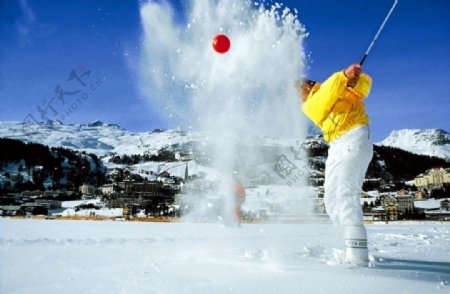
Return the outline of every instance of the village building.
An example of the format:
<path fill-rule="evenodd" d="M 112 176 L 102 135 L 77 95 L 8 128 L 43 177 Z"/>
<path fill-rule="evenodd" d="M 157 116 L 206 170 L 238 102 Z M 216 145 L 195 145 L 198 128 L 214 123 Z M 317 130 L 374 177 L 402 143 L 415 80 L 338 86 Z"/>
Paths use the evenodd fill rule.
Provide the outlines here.
<path fill-rule="evenodd" d="M 426 200 L 416 201 L 414 203 L 416 210 L 425 215 L 427 219 L 434 220 L 441 220 L 439 221 L 446 220 L 450 220 L 450 199 L 430 199 Z"/>
<path fill-rule="evenodd" d="M 109 194 L 104 194 L 108 202 L 109 207 L 138 207 L 143 208 L 150 204 L 156 204 L 173 203 L 175 199 L 175 194 L 179 192 L 179 185 L 172 183 L 157 181 L 147 181 L 141 182 L 125 181 L 117 183 L 116 191 Z"/>
<path fill-rule="evenodd" d="M 100 187 L 100 189 L 101 193 L 104 195 L 110 195 L 116 192 L 119 192 L 119 186 L 116 184 L 106 184 Z"/>
<path fill-rule="evenodd" d="M 28 215 L 34 215 L 38 214 L 47 215 L 48 213 L 48 209 L 43 205 L 36 203 L 32 202 L 28 202 L 21 205 L 21 210 L 23 211 Z"/>
<path fill-rule="evenodd" d="M 56 209 L 61 208 L 62 202 L 60 201 L 54 200 L 40 199 L 36 199 L 34 202 L 36 205 L 44 207 L 49 210 L 54 209 Z"/>
<path fill-rule="evenodd" d="M 66 195 L 67 194 L 63 191 L 59 190 L 51 190 L 47 191 L 44 191 L 44 197 L 51 197 L 55 198 L 57 197 Z"/>
<path fill-rule="evenodd" d="M 97 190 L 95 186 L 89 185 L 81 185 L 79 188 L 79 192 L 84 195 L 95 195 L 97 192 Z"/>
<path fill-rule="evenodd" d="M 425 193 L 422 191 L 416 191 L 414 195 L 415 195 L 415 200 L 424 200 L 426 197 Z"/>
<path fill-rule="evenodd" d="M 33 198 L 40 197 L 44 195 L 44 191 L 37 190 L 33 191 L 30 191 L 26 190 L 27 191 L 22 191 L 21 194 L 22 197 Z"/>
<path fill-rule="evenodd" d="M 415 179 L 415 184 L 420 190 L 429 189 L 427 190 L 444 187 L 443 185 L 450 182 L 450 168 L 433 168 L 428 170 L 423 174 L 418 175 Z"/>
<path fill-rule="evenodd" d="M 412 213 L 414 209 L 414 196 L 412 195 L 398 195 L 395 197 L 397 201 L 397 208 L 399 213 Z"/>
<path fill-rule="evenodd" d="M 0 216 L 19 216 L 24 214 L 24 211 L 21 210 L 21 206 L 15 205 L 3 205 L 5 206 L 0 206 Z"/>
<path fill-rule="evenodd" d="M 444 199 L 446 200 L 442 200 L 440 205 L 440 209 L 443 211 L 450 211 L 450 200 L 448 199 Z"/>
<path fill-rule="evenodd" d="M 380 198 L 383 209 L 384 208 L 386 215 L 386 219 L 390 221 L 393 221 L 398 220 L 399 212 L 397 200 L 394 194 L 393 194 L 387 193 L 389 194 L 382 195 Z"/>

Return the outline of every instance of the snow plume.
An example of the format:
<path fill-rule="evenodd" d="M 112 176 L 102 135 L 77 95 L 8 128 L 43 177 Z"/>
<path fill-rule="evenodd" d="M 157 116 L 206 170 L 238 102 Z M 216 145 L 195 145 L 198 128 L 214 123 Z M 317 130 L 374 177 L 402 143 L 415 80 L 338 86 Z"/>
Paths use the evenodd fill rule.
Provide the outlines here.
<path fill-rule="evenodd" d="M 182 128 L 192 128 L 205 133 L 212 144 L 210 165 L 220 171 L 224 179 L 223 187 L 231 186 L 232 175 L 236 174 L 246 183 L 244 166 L 249 166 L 245 160 L 251 157 L 253 161 L 262 161 L 263 154 L 245 153 L 241 149 L 242 144 L 255 145 L 255 138 L 274 136 L 293 140 L 304 136 L 306 125 L 304 118 L 300 112 L 300 104 L 294 84 L 303 74 L 305 55 L 301 45 L 306 32 L 298 19 L 297 12 L 293 11 L 281 4 L 257 4 L 251 1 L 203 0 L 187 1 L 186 12 L 181 18 L 168 2 L 156 1 L 143 4 L 141 8 L 141 15 L 144 32 L 141 74 L 143 88 L 153 106 L 159 108 Z M 214 51 L 211 44 L 214 36 L 219 33 L 227 35 L 231 41 L 231 49 L 225 54 L 219 54 Z M 280 155 L 289 149 L 279 151 Z M 269 168 L 273 174 L 273 164 Z"/>

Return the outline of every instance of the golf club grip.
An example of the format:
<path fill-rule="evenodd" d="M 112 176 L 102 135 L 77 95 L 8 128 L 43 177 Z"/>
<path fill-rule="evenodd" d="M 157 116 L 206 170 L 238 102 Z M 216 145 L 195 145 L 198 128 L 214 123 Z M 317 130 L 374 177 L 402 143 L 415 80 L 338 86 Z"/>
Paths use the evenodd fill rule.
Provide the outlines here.
<path fill-rule="evenodd" d="M 362 66 L 368 55 L 369 54 L 365 54 L 361 61 L 358 63 Z"/>

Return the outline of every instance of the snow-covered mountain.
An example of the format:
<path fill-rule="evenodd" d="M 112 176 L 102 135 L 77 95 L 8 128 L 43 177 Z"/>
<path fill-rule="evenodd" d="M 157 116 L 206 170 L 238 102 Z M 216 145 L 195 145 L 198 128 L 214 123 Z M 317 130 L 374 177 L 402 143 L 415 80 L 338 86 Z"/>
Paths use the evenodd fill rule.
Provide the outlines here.
<path fill-rule="evenodd" d="M 179 130 L 162 130 L 158 129 L 148 132 L 134 132 L 126 130 L 115 124 L 109 124 L 98 121 L 92 123 L 79 125 L 65 125 L 57 121 L 49 121 L 39 124 L 25 124 L 17 122 L 0 122 L 0 138 L 7 138 L 20 140 L 26 142 L 34 142 L 53 147 L 62 147 L 79 151 L 95 154 L 100 157 L 115 154 L 119 155 L 152 154 L 156 154 L 160 149 L 176 146 L 192 144 L 194 142 L 202 145 L 210 143 L 208 134 L 201 134 L 197 132 L 187 132 Z M 263 146 L 286 146 L 293 143 L 285 140 L 271 137 L 257 138 L 239 138 L 239 142 L 244 145 Z"/>
<path fill-rule="evenodd" d="M 383 146 L 396 147 L 416 154 L 434 156 L 442 158 L 450 162 L 450 134 L 442 129 L 404 129 L 393 131 L 386 139 L 376 144 Z"/>
<path fill-rule="evenodd" d="M 126 130 L 115 124 L 109 124 L 98 121 L 89 124 L 77 125 L 65 125 L 56 121 L 49 121 L 39 124 L 25 124 L 17 122 L 0 122 L 0 138 L 7 138 L 19 140 L 25 142 L 34 142 L 53 147 L 62 147 L 78 151 L 83 151 L 97 155 L 109 171 L 119 168 L 129 168 L 133 174 L 138 174 L 146 178 L 151 178 L 148 174 L 157 174 L 164 170 L 170 169 L 172 174 L 180 177 L 184 176 L 185 166 L 179 162 L 189 161 L 189 172 L 194 174 L 205 173 L 211 178 L 217 178 L 216 173 L 208 167 L 208 146 L 211 142 L 208 135 L 195 132 L 186 132 L 178 130 L 161 130 L 157 129 L 150 132 L 133 132 Z M 251 150 L 263 150 L 275 153 L 268 157 L 275 158 L 285 152 L 289 152 L 288 146 L 294 145 L 295 141 L 285 140 L 268 137 L 262 138 L 239 138 L 240 147 L 245 145 L 245 149 L 239 148 L 246 151 Z M 164 150 L 176 158 L 172 160 L 159 159 L 143 160 L 144 155 L 147 159 L 154 155 L 161 154 Z M 131 163 L 123 160 L 124 156 L 141 156 L 137 163 Z"/>
<path fill-rule="evenodd" d="M 64 125 L 59 122 L 49 121 L 38 125 L 27 125 L 15 122 L 6 122 L 0 123 L 0 137 L 16 139 L 27 142 L 35 142 L 53 147 L 60 147 L 96 154 L 109 170 L 124 166 L 125 161 L 115 160 L 118 156 L 146 155 L 147 156 L 156 155 L 163 150 L 168 150 L 176 157 L 177 161 L 167 162 L 163 160 L 158 163 L 152 160 L 129 165 L 130 169 L 143 176 L 150 172 L 157 173 L 162 170 L 169 169 L 178 176 L 184 175 L 184 165 L 174 169 L 173 165 L 180 165 L 178 160 L 190 160 L 189 171 L 195 173 L 205 173 L 211 176 L 216 174 L 207 167 L 209 139 L 207 135 L 194 132 L 186 132 L 178 130 L 155 130 L 151 132 L 130 132 L 117 125 L 104 123 L 99 121 L 83 125 Z M 309 136 L 306 141 L 298 140 L 291 141 L 277 138 L 247 138 L 245 143 L 240 138 L 241 150 L 247 150 L 246 154 L 252 154 L 259 149 L 272 155 L 264 157 L 275 159 L 281 155 L 300 155 L 308 151 L 311 157 L 310 162 L 314 169 L 320 172 L 323 168 L 328 146 L 321 136 Z M 397 130 L 377 145 L 396 147 L 416 154 L 438 156 L 450 162 L 450 134 L 442 130 L 433 129 L 429 130 Z M 257 166 L 262 163 L 255 159 L 251 163 L 254 167 L 254 173 L 258 173 Z"/>
<path fill-rule="evenodd" d="M 163 131 L 156 130 L 152 132 L 131 132 L 126 130 L 115 124 L 108 124 L 98 121 L 89 124 L 77 125 L 64 125 L 58 122 L 48 121 L 48 122 L 36 125 L 13 122 L 0 122 L 0 137 L 15 139 L 27 142 L 35 142 L 52 147 L 62 147 L 95 154 L 99 156 L 104 156 L 108 154 L 139 154 L 156 152 L 166 146 L 194 140 L 196 135 L 193 133 L 185 133 L 177 130 Z"/>

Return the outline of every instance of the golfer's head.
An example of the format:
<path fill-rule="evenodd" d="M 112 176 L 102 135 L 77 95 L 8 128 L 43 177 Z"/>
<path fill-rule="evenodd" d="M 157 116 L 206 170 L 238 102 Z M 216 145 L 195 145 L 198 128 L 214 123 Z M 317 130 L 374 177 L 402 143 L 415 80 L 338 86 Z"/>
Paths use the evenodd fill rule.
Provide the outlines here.
<path fill-rule="evenodd" d="M 309 95 L 309 94 L 317 82 L 312 80 L 306 79 L 302 79 L 304 80 L 298 81 L 296 85 L 299 92 L 299 94 L 302 98 L 304 103 Z"/>

